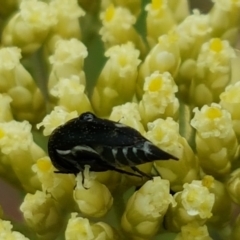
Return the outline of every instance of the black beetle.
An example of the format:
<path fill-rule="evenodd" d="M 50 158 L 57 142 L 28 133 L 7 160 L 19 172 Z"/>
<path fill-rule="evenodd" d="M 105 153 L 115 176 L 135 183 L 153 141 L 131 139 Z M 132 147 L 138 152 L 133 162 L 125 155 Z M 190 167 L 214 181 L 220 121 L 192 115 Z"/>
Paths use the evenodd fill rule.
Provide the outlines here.
<path fill-rule="evenodd" d="M 144 137 L 136 130 L 121 123 L 99 118 L 92 113 L 86 112 L 60 126 L 54 130 L 50 136 L 48 143 L 48 148 L 49 156 L 54 166 L 58 169 L 57 173 L 66 173 L 77 174 L 81 171 L 83 175 L 85 165 L 89 165 L 91 171 L 100 172 L 111 170 L 130 175 L 140 177 L 145 176 L 149 177 L 147 174 L 139 170 L 136 166 L 137 165 L 158 160 L 167 160 L 171 159 L 178 160 L 176 157 L 160 149 Z M 130 167 L 137 173 L 125 171 L 121 167 Z"/>

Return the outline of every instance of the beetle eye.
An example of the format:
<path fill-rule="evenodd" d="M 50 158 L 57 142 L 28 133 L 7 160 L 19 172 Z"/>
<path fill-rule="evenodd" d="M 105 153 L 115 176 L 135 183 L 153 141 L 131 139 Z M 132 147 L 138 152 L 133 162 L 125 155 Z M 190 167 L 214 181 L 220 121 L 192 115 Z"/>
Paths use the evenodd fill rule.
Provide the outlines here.
<path fill-rule="evenodd" d="M 92 121 L 95 117 L 95 115 L 89 112 L 88 112 L 81 114 L 79 118 L 84 121 Z"/>

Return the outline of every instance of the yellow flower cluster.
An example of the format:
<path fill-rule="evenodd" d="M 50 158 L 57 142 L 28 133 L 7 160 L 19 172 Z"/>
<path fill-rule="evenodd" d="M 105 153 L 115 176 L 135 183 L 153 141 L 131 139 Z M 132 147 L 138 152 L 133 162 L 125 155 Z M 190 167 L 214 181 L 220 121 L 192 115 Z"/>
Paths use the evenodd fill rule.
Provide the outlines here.
<path fill-rule="evenodd" d="M 182 240 L 240 239 L 240 57 L 236 47 L 239 40 L 240 0 L 213 0 L 211 9 L 204 15 L 197 9 L 190 10 L 187 0 L 91 0 L 4 0 L 0 6 L 0 178 L 11 184 L 20 191 L 23 197 L 20 208 L 24 222 L 20 222 L 12 216 L 7 215 L 7 209 L 1 205 L 8 193 L 0 194 L 0 239 L 22 240 L 26 239 L 107 240 L 149 240 L 153 239 Z M 91 161 L 85 166 L 82 161 L 87 159 L 72 159 L 72 163 L 85 168 L 77 175 L 58 173 L 47 153 L 47 139 L 57 127 L 86 112 L 92 112 L 99 117 L 115 121 L 119 129 L 124 124 L 135 129 L 159 148 L 175 156 L 179 160 L 155 161 L 137 166 L 138 170 L 152 176 L 152 180 L 111 171 L 101 172 L 91 172 Z M 62 135 L 61 141 L 80 133 L 73 131 Z M 134 171 L 127 166 L 122 169 L 129 172 Z M 100 129 L 106 138 L 105 129 Z M 7 206 L 12 209 L 16 206 Z"/>

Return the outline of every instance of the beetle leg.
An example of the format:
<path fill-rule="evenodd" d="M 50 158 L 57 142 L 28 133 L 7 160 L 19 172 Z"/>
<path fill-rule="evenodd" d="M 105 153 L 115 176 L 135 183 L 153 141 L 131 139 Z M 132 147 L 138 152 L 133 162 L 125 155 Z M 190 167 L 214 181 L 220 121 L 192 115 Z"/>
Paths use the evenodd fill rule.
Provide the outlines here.
<path fill-rule="evenodd" d="M 141 174 L 132 173 L 134 172 L 129 172 L 125 170 L 113 167 L 112 165 L 108 170 L 110 170 L 125 174 L 130 176 L 134 176 L 142 178 L 144 174 L 145 177 L 144 172 L 143 175 L 141 171 L 139 171 L 141 172 L 135 171 Z M 147 176 L 150 178 L 148 175 Z"/>
<path fill-rule="evenodd" d="M 84 175 L 84 171 L 81 171 L 82 177 L 82 184 L 85 189 L 84 184 L 85 176 Z"/>
<path fill-rule="evenodd" d="M 140 176 L 142 177 L 144 176 L 150 179 L 152 179 L 152 176 L 149 175 L 143 172 L 136 167 L 135 166 L 131 166 L 131 169 L 136 172 L 142 175 Z"/>

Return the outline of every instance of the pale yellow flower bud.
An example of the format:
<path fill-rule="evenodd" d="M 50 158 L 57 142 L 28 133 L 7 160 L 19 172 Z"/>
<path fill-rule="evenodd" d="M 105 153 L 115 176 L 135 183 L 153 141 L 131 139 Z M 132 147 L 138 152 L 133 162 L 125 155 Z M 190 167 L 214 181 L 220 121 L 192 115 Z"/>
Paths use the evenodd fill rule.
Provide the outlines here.
<path fill-rule="evenodd" d="M 77 217 L 77 213 L 72 213 L 71 218 L 69 219 L 65 233 L 65 239 L 68 240 L 85 240 L 94 239 L 94 235 L 91 228 L 89 220 L 87 218 Z"/>
<path fill-rule="evenodd" d="M 47 136 L 51 134 L 54 129 L 72 119 L 78 117 L 78 115 L 77 111 L 70 112 L 70 113 L 68 112 L 64 109 L 60 107 L 55 107 L 50 114 L 46 115 L 44 119 L 43 119 L 41 123 L 37 124 L 37 128 L 44 127 L 43 134 L 45 136 Z"/>
<path fill-rule="evenodd" d="M 204 225 L 202 226 L 195 222 L 191 223 L 189 223 L 181 228 L 181 234 L 180 232 L 174 240 L 212 240 L 212 239 L 209 235 L 208 230 L 206 225 Z"/>
<path fill-rule="evenodd" d="M 202 180 L 202 185 L 208 188 L 210 193 L 214 193 L 215 199 L 214 204 L 212 210 L 212 216 L 208 221 L 211 225 L 216 227 L 217 228 L 225 227 L 230 221 L 231 220 L 232 208 L 232 204 L 231 199 L 228 193 L 224 183 L 221 182 L 216 180 L 211 176 L 206 175 Z"/>
<path fill-rule="evenodd" d="M 4 122 L 9 121 L 13 119 L 12 113 L 10 105 L 10 102 L 13 100 L 6 94 L 0 94 L 0 110 L 1 108 L 0 115 L 0 122 Z"/>
<path fill-rule="evenodd" d="M 173 34 L 169 34 L 167 35 L 163 35 L 159 37 L 158 42 L 151 50 L 148 54 L 143 63 L 141 64 L 138 77 L 137 84 L 137 93 L 139 98 L 141 98 L 143 94 L 143 89 L 145 78 L 151 75 L 154 71 L 158 71 L 161 73 L 165 72 L 169 72 L 173 77 L 176 75 L 178 68 L 180 64 L 180 57 L 179 48 L 177 44 L 177 39 L 175 35 Z"/>
<path fill-rule="evenodd" d="M 106 186 L 95 180 L 95 173 L 91 172 L 89 174 L 89 167 L 85 168 L 85 169 L 83 173 L 84 177 L 84 180 L 83 178 L 82 173 L 79 173 L 77 177 L 76 178 L 77 183 L 75 188 L 73 194 L 74 199 L 78 206 L 80 211 L 86 216 L 95 217 L 102 217 L 108 212 L 112 205 L 113 201 L 113 199 L 110 192 Z"/>
<path fill-rule="evenodd" d="M 153 47 L 158 41 L 159 36 L 164 35 L 162 34 L 167 34 L 171 28 L 175 26 L 175 22 L 174 17 L 168 5 L 168 1 L 166 0 L 152 0 L 150 4 L 146 5 L 147 16 L 146 20 L 147 30 L 147 39 L 150 46 Z"/>
<path fill-rule="evenodd" d="M 207 174 L 211 174 L 214 176 L 224 176 L 230 172 L 231 166 L 237 152 L 238 142 L 234 131 L 232 125 L 231 117 L 230 113 L 222 109 L 220 105 L 212 102 L 211 106 L 204 105 L 201 109 L 196 108 L 192 111 L 196 114 L 191 121 L 191 125 L 196 129 L 196 135 L 195 139 L 196 143 L 197 154 L 199 158 L 200 164 L 203 169 Z"/>
<path fill-rule="evenodd" d="M 194 77 L 196 73 L 197 65 L 196 60 L 192 59 L 186 59 L 186 60 L 182 62 L 180 67 L 179 68 L 178 75 L 175 77 L 175 81 L 179 88 L 179 95 L 181 99 L 184 102 L 189 104 L 190 106 L 191 104 L 189 101 L 189 93 L 192 80 Z"/>
<path fill-rule="evenodd" d="M 132 14 L 133 14 L 137 17 L 140 14 L 141 10 L 141 4 L 142 4 L 141 0 L 130 0 L 132 1 L 126 0 L 115 0 L 114 2 L 117 6 L 121 6 L 130 10 Z M 104 1 L 100 1 L 104 3 L 105 1 L 105 7 L 106 5 L 105 9 L 109 6 L 112 1 L 111 0 L 107 1 L 109 0 L 102 0 Z"/>
<path fill-rule="evenodd" d="M 49 31 L 52 26 L 56 24 L 57 20 L 55 11 L 51 8 L 50 8 L 48 4 L 44 2 L 35 0 L 22 0 L 20 4 L 20 11 L 12 17 L 6 26 L 3 32 L 2 37 L 3 46 L 4 45 L 18 46 L 24 53 L 28 54 L 32 53 L 38 49 L 46 38 Z"/>
<path fill-rule="evenodd" d="M 28 150 L 33 141 L 31 133 L 31 125 L 26 121 L 22 122 L 18 122 L 13 120 L 9 122 L 0 123 L 0 144 L 2 153 L 6 154 L 10 154 L 13 151 L 20 150 L 18 149 L 24 150 Z M 24 141 L 21 140 L 24 139 Z"/>
<path fill-rule="evenodd" d="M 167 118 L 166 120 L 160 119 L 156 120 L 152 123 L 148 123 L 148 131 L 145 136 L 156 145 L 160 148 L 169 153 L 179 158 L 179 160 L 157 161 L 153 162 L 156 169 L 163 178 L 169 180 L 171 184 L 171 189 L 175 191 L 181 191 L 184 183 L 190 182 L 195 179 L 199 179 L 199 169 L 198 162 L 193 151 L 185 139 L 179 133 L 179 125 L 171 118 Z"/>
<path fill-rule="evenodd" d="M 94 109 L 98 115 L 104 116 L 110 113 L 113 106 L 119 105 L 131 100 L 134 95 L 137 75 L 138 73 L 137 68 L 140 62 L 139 57 L 139 50 L 135 49 L 132 43 L 128 43 L 118 46 L 112 47 L 106 51 L 105 55 L 109 58 L 104 67 L 99 77 L 96 85 L 93 92 L 92 98 L 92 102 Z"/>
<path fill-rule="evenodd" d="M 220 100 L 220 105 L 230 113 L 231 115 L 232 120 L 233 128 L 239 140 L 240 138 L 240 110 L 239 112 L 240 106 L 240 82 L 237 82 L 233 85 L 231 85 L 227 86 L 225 90 L 220 96 L 221 102 Z"/>
<path fill-rule="evenodd" d="M 69 40 L 65 40 L 63 39 L 58 41 L 55 45 L 55 50 L 53 54 L 49 57 L 49 60 L 52 65 L 52 69 L 50 73 L 48 85 L 49 92 L 54 87 L 61 78 L 67 78 L 72 76 L 73 75 L 77 75 L 80 79 L 80 83 L 86 85 L 85 74 L 83 70 L 84 60 L 87 57 L 88 53 L 86 48 L 84 44 L 80 41 L 76 39 L 73 38 Z"/>
<path fill-rule="evenodd" d="M 126 125 L 131 127 L 135 129 L 142 134 L 146 133 L 145 132 L 144 128 L 141 122 L 141 117 L 139 111 L 138 104 L 133 102 L 129 102 L 125 104 L 119 106 L 113 107 L 112 111 L 109 117 L 109 119 L 115 121 L 115 122 L 119 122 Z"/>
<path fill-rule="evenodd" d="M 212 215 L 211 211 L 215 200 L 214 194 L 210 193 L 208 188 L 206 187 L 199 181 L 194 180 L 191 184 L 187 183 L 183 185 L 184 189 L 181 194 L 182 204 L 184 208 L 190 216 L 200 215 L 198 216 L 203 219 L 211 217 Z"/>
<path fill-rule="evenodd" d="M 38 159 L 36 164 L 32 167 L 33 170 L 37 175 L 40 181 L 42 187 L 42 191 L 49 193 L 50 193 L 53 198 L 60 204 L 62 208 L 65 207 L 69 208 L 71 205 L 71 201 L 73 206 L 73 199 L 72 195 L 75 184 L 75 182 L 74 175 L 70 174 L 63 174 L 55 173 L 54 171 L 56 170 L 53 166 L 49 158 L 48 157 L 44 157 L 39 159 Z"/>
<path fill-rule="evenodd" d="M 240 205 L 240 168 L 237 169 L 231 173 L 230 178 L 228 180 L 226 185 L 227 189 L 228 192 L 231 198 L 236 204 Z"/>
<path fill-rule="evenodd" d="M 10 71 L 16 68 L 20 64 L 20 60 L 22 56 L 21 55 L 21 51 L 19 48 L 15 47 L 7 47 L 5 48 L 1 48 L 0 51 L 0 55 L 1 59 L 0 64 L 0 70 L 3 71 Z M 7 82 L 1 81 L 1 89 L 6 89 L 9 83 Z M 4 85 L 5 84 L 7 85 Z"/>
<path fill-rule="evenodd" d="M 178 22 L 182 22 L 190 13 L 190 10 L 188 4 L 188 0 L 177 0 L 179 1 L 172 0 L 168 0 L 168 4 L 173 14 L 174 19 Z"/>
<path fill-rule="evenodd" d="M 239 22 L 240 18 L 239 14 L 240 6 L 240 1 L 238 0 L 213 0 L 214 4 L 209 14 L 209 23 L 213 30 L 213 36 L 220 37 L 223 39 L 228 39 L 231 43 L 235 43 L 238 34 Z"/>
<path fill-rule="evenodd" d="M 68 39 L 75 38 L 80 39 L 81 37 L 81 30 L 79 22 L 79 17 L 81 17 L 85 15 L 85 14 L 84 10 L 80 7 L 77 0 L 52 0 L 51 2 L 50 0 L 49 8 L 56 12 L 56 14 L 57 24 L 56 24 L 52 27 L 50 35 L 47 42 L 50 52 L 52 52 L 57 41 L 63 39 Z"/>
<path fill-rule="evenodd" d="M 110 192 L 112 192 L 117 189 L 118 189 L 119 185 L 122 184 L 122 175 L 124 175 L 115 171 L 106 171 L 104 172 L 98 172 L 95 180 L 107 186 L 108 190 L 109 188 Z"/>
<path fill-rule="evenodd" d="M 18 120 L 27 120 L 34 123 L 38 121 L 42 118 L 45 111 L 44 100 L 42 95 L 31 76 L 26 70 L 20 62 L 21 57 L 21 53 L 19 48 L 13 47 L 0 48 L 0 93 L 7 93 L 12 99 L 11 103 L 12 111 L 15 116 Z"/>
<path fill-rule="evenodd" d="M 100 239 L 109 240 L 119 240 L 121 239 L 117 233 L 115 229 L 114 229 L 109 225 L 103 222 L 96 222 L 98 223 L 92 224 L 92 230 L 94 234 L 96 240 L 102 240 Z"/>
<path fill-rule="evenodd" d="M 115 7 L 111 4 L 104 12 L 100 14 L 100 18 L 102 22 L 103 25 L 99 32 L 102 37 L 102 41 L 104 42 L 107 49 L 113 46 L 117 45 L 124 44 L 131 41 L 136 46 L 134 47 L 138 48 L 141 52 L 143 55 L 145 51 L 145 46 L 141 38 L 141 37 L 134 28 L 133 25 L 136 21 L 136 17 L 126 8 L 119 7 Z"/>
<path fill-rule="evenodd" d="M 185 183 L 183 186 L 184 190 L 175 194 L 174 197 L 177 203 L 177 205 L 173 207 L 170 204 L 170 208 L 166 215 L 166 226 L 168 230 L 173 231 L 179 231 L 181 228 L 183 226 L 194 221 L 201 225 L 203 225 L 212 215 L 212 209 L 214 204 L 215 198 L 214 194 L 210 192 L 208 188 L 204 186 L 201 181 L 193 180 L 192 183 Z"/>
<path fill-rule="evenodd" d="M 32 192 L 39 188 L 39 181 L 31 169 L 32 166 L 38 158 L 43 157 L 45 154 L 43 150 L 35 143 L 33 141 L 31 131 L 31 125 L 27 121 L 21 122 L 17 122 L 13 120 L 5 123 L 0 123 L 0 148 L 2 153 L 5 157 L 5 159 L 12 168 L 14 173 L 18 178 L 24 188 L 28 191 Z"/>
<path fill-rule="evenodd" d="M 150 75 L 150 76 L 146 77 L 144 85 L 144 93 L 142 99 L 139 104 L 139 111 L 141 115 L 142 120 L 145 125 L 149 122 L 156 120 L 158 118 L 174 117 L 176 118 L 178 114 L 179 104 L 179 100 L 175 97 L 175 93 L 179 90 L 173 79 L 170 73 L 166 72 L 161 74 L 157 71 L 156 71 Z"/>
<path fill-rule="evenodd" d="M 86 94 L 85 93 L 85 87 L 81 82 L 80 78 L 76 75 L 73 75 L 68 78 L 61 78 L 57 84 L 51 89 L 50 93 L 55 97 L 58 99 L 57 105 L 58 105 L 65 109 L 69 112 L 73 111 L 77 111 L 79 115 L 80 114 L 84 112 L 91 111 L 92 113 L 92 108 L 89 100 Z"/>
<path fill-rule="evenodd" d="M 122 217 L 121 224 L 124 230 L 128 235 L 137 237 L 145 239 L 149 239 L 156 234 L 159 229 L 159 226 L 162 224 L 164 216 L 170 204 L 174 205 L 174 201 L 172 196 L 169 192 L 169 181 L 161 179 L 160 177 L 154 177 L 152 181 L 147 181 L 141 188 L 132 195 L 128 201 L 126 209 Z"/>
<path fill-rule="evenodd" d="M 174 31 L 176 34 L 178 39 L 177 42 L 179 46 L 180 51 L 182 60 L 185 60 L 191 58 L 196 58 L 203 43 L 207 41 L 210 38 L 212 29 L 209 25 L 209 20 L 208 15 L 206 15 L 200 14 L 199 10 L 194 9 L 192 14 L 185 18 L 184 21 L 179 24 Z"/>
<path fill-rule="evenodd" d="M 63 217 L 58 208 L 57 202 L 50 195 L 40 191 L 38 191 L 33 194 L 27 194 L 24 199 L 23 203 L 21 204 L 20 209 L 23 214 L 25 220 L 29 227 L 40 237 L 45 237 L 45 239 L 54 239 L 58 234 L 63 222 Z"/>
<path fill-rule="evenodd" d="M 89 222 L 90 221 L 86 218 L 79 217 L 78 218 L 77 213 L 72 213 L 67 225 L 67 227 L 65 233 L 65 239 L 68 240 L 116 240 L 120 240 L 114 229 L 107 224 L 102 222 L 98 222 L 93 224 Z"/>
<path fill-rule="evenodd" d="M 1 220 L 0 218 L 0 239 L 5 240 L 28 240 L 30 239 L 26 237 L 20 233 L 16 231 L 12 231 L 13 226 L 12 225 L 9 221 Z"/>
<path fill-rule="evenodd" d="M 203 44 L 196 63 L 196 74 L 193 79 L 190 91 L 190 99 L 191 103 L 201 107 L 205 104 L 209 104 L 212 102 L 219 102 L 219 95 L 224 91 L 225 87 L 229 84 L 231 79 L 230 75 L 231 67 L 231 59 L 236 57 L 234 50 L 229 44 L 228 42 L 217 38 L 215 38 Z"/>

